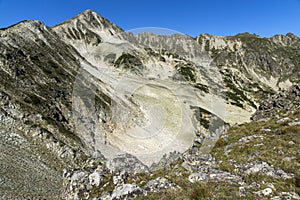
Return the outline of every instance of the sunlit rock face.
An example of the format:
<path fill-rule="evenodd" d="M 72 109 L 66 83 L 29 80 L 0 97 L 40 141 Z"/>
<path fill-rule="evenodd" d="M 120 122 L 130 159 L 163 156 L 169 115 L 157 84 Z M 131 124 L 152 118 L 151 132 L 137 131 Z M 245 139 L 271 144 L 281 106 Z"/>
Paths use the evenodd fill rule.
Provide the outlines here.
<path fill-rule="evenodd" d="M 147 32 L 147 28 L 139 34 L 126 33 L 120 28 L 92 11 L 86 11 L 63 23 L 51 28 L 38 21 L 24 21 L 0 31 L 0 158 L 0 197 L 6 198 L 55 197 L 60 195 L 62 169 L 80 167 L 90 157 L 104 157 L 112 162 L 121 154 L 133 156 L 138 164 L 146 168 L 159 161 L 164 155 L 174 151 L 183 153 L 195 143 L 195 136 L 205 138 L 197 141 L 204 144 L 207 136 L 216 136 L 218 131 L 224 129 L 224 125 L 248 122 L 261 100 L 280 89 L 284 89 L 299 81 L 299 38 L 291 34 L 264 38 L 245 33 L 227 37 L 220 37 L 204 34 L 194 38 L 176 33 L 169 35 L 160 35 Z M 208 140 L 206 150 L 215 143 Z"/>

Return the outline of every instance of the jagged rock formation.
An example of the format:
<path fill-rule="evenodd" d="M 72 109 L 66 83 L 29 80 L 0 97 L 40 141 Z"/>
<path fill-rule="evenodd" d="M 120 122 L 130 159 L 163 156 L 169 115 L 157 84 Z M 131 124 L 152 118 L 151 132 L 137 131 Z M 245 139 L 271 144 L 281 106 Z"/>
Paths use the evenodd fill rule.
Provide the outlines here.
<path fill-rule="evenodd" d="M 291 111 L 295 110 L 300 109 L 300 85 L 298 84 L 293 86 L 286 91 L 281 92 L 277 94 L 262 102 L 258 109 L 253 116 L 252 115 L 253 120 L 261 120 L 267 118 L 273 117 L 283 112 Z"/>
<path fill-rule="evenodd" d="M 30 198 L 51 199 L 65 198 L 69 199 L 95 197 L 118 199 L 166 190 L 180 190 L 182 186 L 171 177 L 159 177 L 155 171 L 176 167 L 172 173 L 189 178 L 193 183 L 197 180 L 216 181 L 223 179 L 235 185 L 243 182 L 241 175 L 219 169 L 220 162 L 208 154 L 201 155 L 211 150 L 220 134 L 225 140 L 228 125 L 247 122 L 265 96 L 286 88 L 295 83 L 299 83 L 300 40 L 297 36 L 290 34 L 264 38 L 245 33 L 234 36 L 220 37 L 204 34 L 194 38 L 184 35 L 176 34 L 169 36 L 146 33 L 135 35 L 128 33 L 92 11 L 88 10 L 63 23 L 51 28 L 38 21 L 24 21 L 0 31 L 0 199 Z M 295 86 L 285 94 L 273 97 L 271 104 L 279 105 L 281 109 L 298 109 L 299 86 Z M 268 103 L 262 103 L 253 119 L 272 117 L 273 110 Z M 258 138 L 253 136 L 227 145 L 227 152 L 230 156 L 230 149 Z M 236 164 L 237 168 L 248 170 L 258 163 L 252 163 L 248 165 Z M 277 170 L 263 163 L 269 171 Z M 295 123 L 291 117 L 286 123 Z M 259 194 L 270 193 L 263 190 Z M 280 100 L 287 96 L 289 100 Z"/>

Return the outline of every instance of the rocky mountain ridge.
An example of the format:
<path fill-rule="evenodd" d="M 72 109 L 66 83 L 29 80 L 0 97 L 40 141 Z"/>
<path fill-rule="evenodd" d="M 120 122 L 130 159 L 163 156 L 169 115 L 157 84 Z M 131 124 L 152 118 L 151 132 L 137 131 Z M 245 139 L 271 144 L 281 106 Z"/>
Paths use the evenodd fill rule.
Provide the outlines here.
<path fill-rule="evenodd" d="M 220 37 L 204 34 L 195 38 L 178 34 L 166 36 L 149 33 L 132 34 L 126 33 L 120 28 L 92 11 L 88 10 L 61 24 L 51 28 L 38 21 L 24 21 L 10 27 L 0 30 L 0 126 L 1 130 L 0 147 L 0 198 L 6 199 L 23 198 L 36 198 L 57 199 L 61 193 L 63 180 L 72 177 L 72 173 L 62 176 L 64 169 L 88 169 L 89 173 L 84 173 L 70 182 L 76 185 L 78 181 L 93 183 L 88 190 L 95 190 L 95 196 L 104 195 L 100 184 L 107 183 L 108 189 L 117 184 L 111 183 L 112 174 L 107 172 L 111 170 L 119 176 L 130 173 L 129 166 L 114 171 L 112 166 L 118 166 L 120 162 L 136 163 L 136 167 L 145 171 L 164 168 L 165 163 L 170 163 L 170 159 L 162 156 L 175 151 L 173 161 L 190 149 L 214 141 L 206 138 L 216 138 L 231 124 L 247 122 L 266 95 L 270 95 L 299 82 L 299 38 L 293 34 L 277 35 L 271 38 L 260 38 L 256 35 L 244 34 L 227 37 Z M 149 183 L 147 189 L 130 185 L 120 185 L 119 191 L 135 190 L 142 194 L 146 191 L 157 191 L 161 182 L 168 182 L 170 188 L 179 188 L 162 177 Z M 99 168 L 106 173 L 90 175 L 90 172 Z M 197 168 L 203 161 L 197 161 L 197 166 L 186 164 L 186 168 Z M 92 167 L 83 167 L 97 161 L 102 162 Z M 65 198 L 74 198 L 72 192 L 68 191 Z M 218 171 L 216 176 L 223 177 L 228 175 Z M 103 168 L 103 163 L 112 163 Z M 186 159 L 194 159 L 189 154 Z M 101 177 L 108 181 L 100 181 Z M 79 191 L 85 191 L 76 186 Z"/>

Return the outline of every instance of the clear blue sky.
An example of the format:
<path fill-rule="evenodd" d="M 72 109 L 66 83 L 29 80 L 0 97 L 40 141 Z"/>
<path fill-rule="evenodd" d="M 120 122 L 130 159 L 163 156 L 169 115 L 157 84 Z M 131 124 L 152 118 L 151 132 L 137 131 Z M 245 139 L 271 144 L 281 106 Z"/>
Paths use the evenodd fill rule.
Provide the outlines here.
<path fill-rule="evenodd" d="M 290 32 L 300 36 L 300 0 L 0 0 L 0 27 L 5 27 L 26 19 L 34 19 L 42 21 L 49 26 L 52 26 L 70 18 L 87 9 L 91 9 L 118 25 L 125 30 L 143 27 L 160 27 L 172 29 L 193 36 L 203 33 L 208 33 L 216 35 L 234 35 L 241 32 L 246 32 L 255 33 L 264 37 L 268 37 L 278 33 L 283 34 Z"/>

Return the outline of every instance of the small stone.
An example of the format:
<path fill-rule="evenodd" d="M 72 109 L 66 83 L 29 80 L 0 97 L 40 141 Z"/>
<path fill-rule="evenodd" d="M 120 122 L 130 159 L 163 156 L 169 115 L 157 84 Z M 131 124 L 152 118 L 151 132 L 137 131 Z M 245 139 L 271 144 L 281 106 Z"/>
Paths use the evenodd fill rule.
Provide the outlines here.
<path fill-rule="evenodd" d="M 272 118 L 263 118 L 258 120 L 260 122 L 265 122 L 270 120 Z"/>
<path fill-rule="evenodd" d="M 202 144 L 203 140 L 202 138 L 197 138 L 199 137 L 195 138 L 194 142 L 197 144 Z"/>
<path fill-rule="evenodd" d="M 270 188 L 275 191 L 276 191 L 276 190 L 275 186 L 271 183 L 266 183 L 266 186 Z"/>
<path fill-rule="evenodd" d="M 300 200 L 300 197 L 297 193 L 293 192 L 279 192 L 280 195 L 279 196 L 275 196 L 269 199 L 272 200 L 289 200 L 291 199 Z"/>
<path fill-rule="evenodd" d="M 112 199 L 109 193 L 108 192 L 103 194 L 102 194 L 100 198 L 102 200 L 111 200 Z"/>
<path fill-rule="evenodd" d="M 261 128 L 261 131 L 268 132 L 270 132 L 273 131 L 269 128 Z"/>
<path fill-rule="evenodd" d="M 283 118 L 279 120 L 276 121 L 277 124 L 286 122 L 290 120 L 290 118 L 286 117 L 284 118 Z"/>
<path fill-rule="evenodd" d="M 239 196 L 241 197 L 245 197 L 246 196 L 247 192 L 245 188 L 246 187 L 239 187 Z"/>
<path fill-rule="evenodd" d="M 262 143 L 258 143 L 260 144 L 255 144 L 254 147 L 263 146 L 265 145 Z"/>
<path fill-rule="evenodd" d="M 74 173 L 71 178 L 71 183 L 72 183 L 79 180 L 83 177 L 84 177 L 85 173 L 84 172 L 80 172 L 78 173 Z"/>
<path fill-rule="evenodd" d="M 296 143 L 293 141 L 289 141 L 288 144 L 290 145 L 294 145 Z"/>
<path fill-rule="evenodd" d="M 192 183 L 194 183 L 198 181 L 202 181 L 206 179 L 207 178 L 207 174 L 201 173 L 192 173 L 188 178 L 188 180 Z"/>
<path fill-rule="evenodd" d="M 100 184 L 101 177 L 99 173 L 97 172 L 93 172 L 93 173 L 89 175 L 89 179 L 90 185 L 94 185 L 98 187 Z"/>
<path fill-rule="evenodd" d="M 290 126 L 299 126 L 300 125 L 300 121 L 295 121 L 297 122 L 291 122 L 287 124 Z"/>
<path fill-rule="evenodd" d="M 257 182 L 252 182 L 249 186 L 250 188 L 257 189 L 260 187 L 260 184 L 256 183 Z"/>
<path fill-rule="evenodd" d="M 285 157 L 281 160 L 283 161 L 287 161 L 290 162 L 297 157 L 292 157 L 294 156 L 290 157 Z"/>
<path fill-rule="evenodd" d="M 270 196 L 268 195 L 272 194 L 272 192 L 273 192 L 271 188 L 267 188 L 265 189 L 254 193 L 257 194 L 259 196 Z"/>
<path fill-rule="evenodd" d="M 284 153 L 284 151 L 283 150 L 279 150 L 277 153 L 280 155 L 283 155 Z"/>
<path fill-rule="evenodd" d="M 128 173 L 124 170 L 122 171 L 116 175 L 114 176 L 113 177 L 113 181 L 114 185 L 122 184 L 126 182 L 128 175 Z"/>
<path fill-rule="evenodd" d="M 187 162 L 183 162 L 181 165 L 185 170 L 190 171 L 191 169 L 191 168 Z"/>

